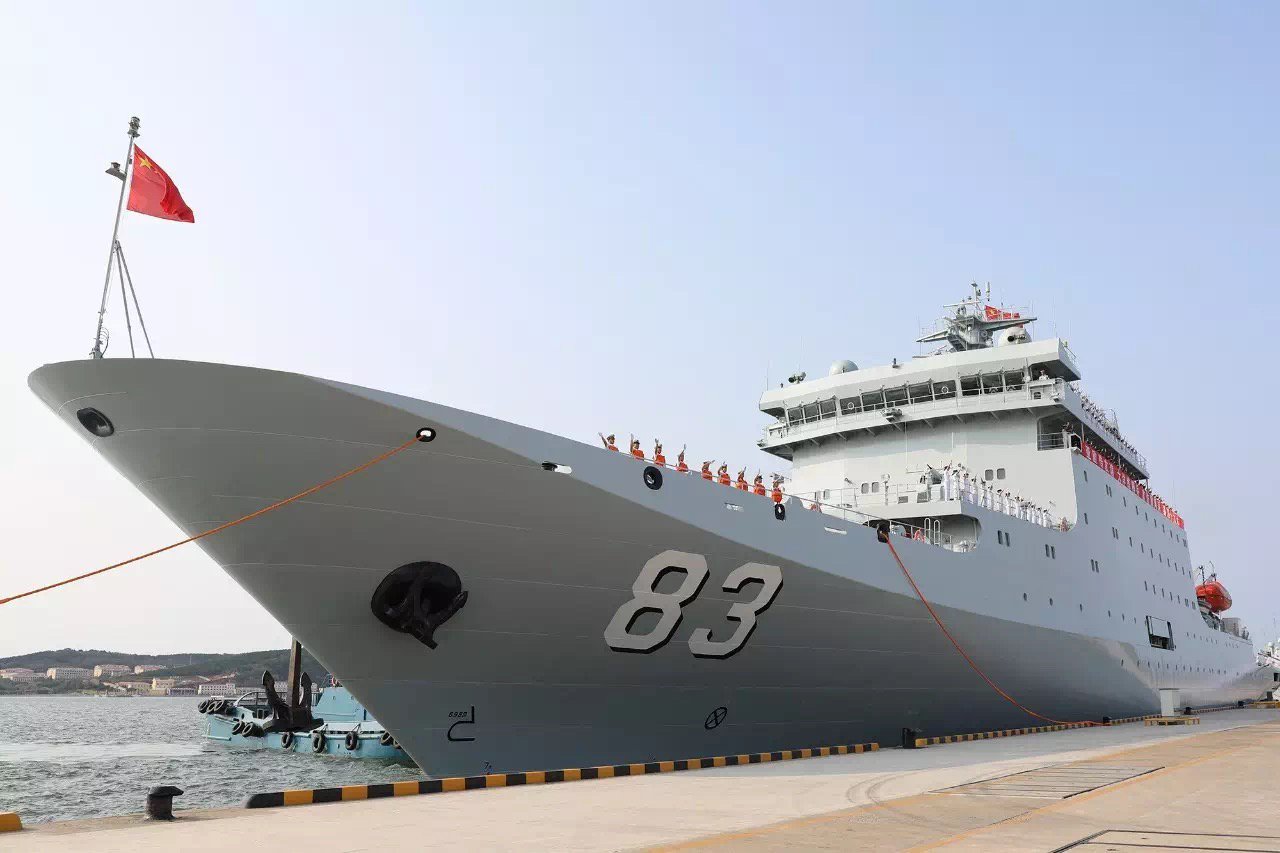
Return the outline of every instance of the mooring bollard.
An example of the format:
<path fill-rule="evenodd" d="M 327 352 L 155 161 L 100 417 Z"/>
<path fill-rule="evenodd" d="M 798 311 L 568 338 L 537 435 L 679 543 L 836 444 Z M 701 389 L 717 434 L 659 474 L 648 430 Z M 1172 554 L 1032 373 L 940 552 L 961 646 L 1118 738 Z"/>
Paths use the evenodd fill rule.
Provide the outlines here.
<path fill-rule="evenodd" d="M 901 744 L 903 749 L 913 749 L 917 748 L 916 740 L 924 735 L 921 730 L 908 727 L 903 727 L 901 731 L 902 742 Z"/>
<path fill-rule="evenodd" d="M 146 811 L 149 818 L 160 820 L 173 820 L 172 805 L 173 797 L 184 793 L 183 790 L 171 785 L 153 787 L 148 793 Z"/>

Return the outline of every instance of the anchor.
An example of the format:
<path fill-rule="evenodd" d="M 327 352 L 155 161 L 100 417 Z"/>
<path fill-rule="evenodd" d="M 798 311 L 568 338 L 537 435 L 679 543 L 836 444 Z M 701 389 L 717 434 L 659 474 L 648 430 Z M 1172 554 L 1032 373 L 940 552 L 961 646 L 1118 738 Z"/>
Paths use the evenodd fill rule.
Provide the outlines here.
<path fill-rule="evenodd" d="M 290 655 L 288 701 L 281 699 L 275 688 L 275 679 L 269 671 L 263 671 L 262 682 L 268 705 L 272 712 L 272 719 L 262 727 L 263 732 L 310 731 L 323 724 L 323 720 L 312 717 L 312 681 L 308 673 L 302 672 L 300 676 L 302 647 L 296 639 L 292 642 Z"/>

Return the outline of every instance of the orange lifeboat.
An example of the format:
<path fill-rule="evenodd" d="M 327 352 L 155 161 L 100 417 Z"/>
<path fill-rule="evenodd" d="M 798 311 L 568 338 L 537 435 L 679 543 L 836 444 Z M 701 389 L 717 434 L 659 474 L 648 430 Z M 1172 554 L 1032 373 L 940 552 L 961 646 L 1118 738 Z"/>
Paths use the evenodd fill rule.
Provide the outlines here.
<path fill-rule="evenodd" d="M 1196 591 L 1197 598 L 1204 601 L 1212 612 L 1219 613 L 1228 610 L 1232 605 L 1232 598 L 1223 584 L 1215 579 L 1210 580 L 1197 586 Z"/>

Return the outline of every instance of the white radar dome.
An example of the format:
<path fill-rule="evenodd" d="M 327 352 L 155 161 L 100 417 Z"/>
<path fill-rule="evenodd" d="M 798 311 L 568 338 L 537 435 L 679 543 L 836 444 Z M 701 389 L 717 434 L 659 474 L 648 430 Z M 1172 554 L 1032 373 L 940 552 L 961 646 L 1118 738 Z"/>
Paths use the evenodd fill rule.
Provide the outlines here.
<path fill-rule="evenodd" d="M 1031 336 L 1024 326 L 1017 326 L 1003 330 L 998 333 L 996 341 L 997 346 L 1008 344 L 1018 344 L 1030 342 Z"/>
<path fill-rule="evenodd" d="M 830 366 L 828 376 L 835 376 L 845 373 L 857 371 L 858 367 L 852 360 L 845 359 L 834 361 Z"/>

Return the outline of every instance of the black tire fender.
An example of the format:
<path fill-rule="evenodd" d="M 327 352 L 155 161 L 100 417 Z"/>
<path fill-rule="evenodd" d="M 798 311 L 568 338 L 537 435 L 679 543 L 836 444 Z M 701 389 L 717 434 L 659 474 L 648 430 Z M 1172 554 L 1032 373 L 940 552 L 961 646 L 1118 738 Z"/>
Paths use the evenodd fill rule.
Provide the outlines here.
<path fill-rule="evenodd" d="M 280 741 L 282 749 L 291 750 L 293 746 L 295 737 L 293 732 L 289 731 L 285 731 L 281 736 Z"/>
<path fill-rule="evenodd" d="M 359 733 L 357 729 L 352 729 L 345 734 L 344 743 L 347 750 L 354 751 L 358 749 L 359 745 Z"/>
<path fill-rule="evenodd" d="M 320 753 L 325 751 L 326 741 L 326 737 L 323 731 L 317 730 L 311 734 L 311 745 L 313 753 Z"/>

